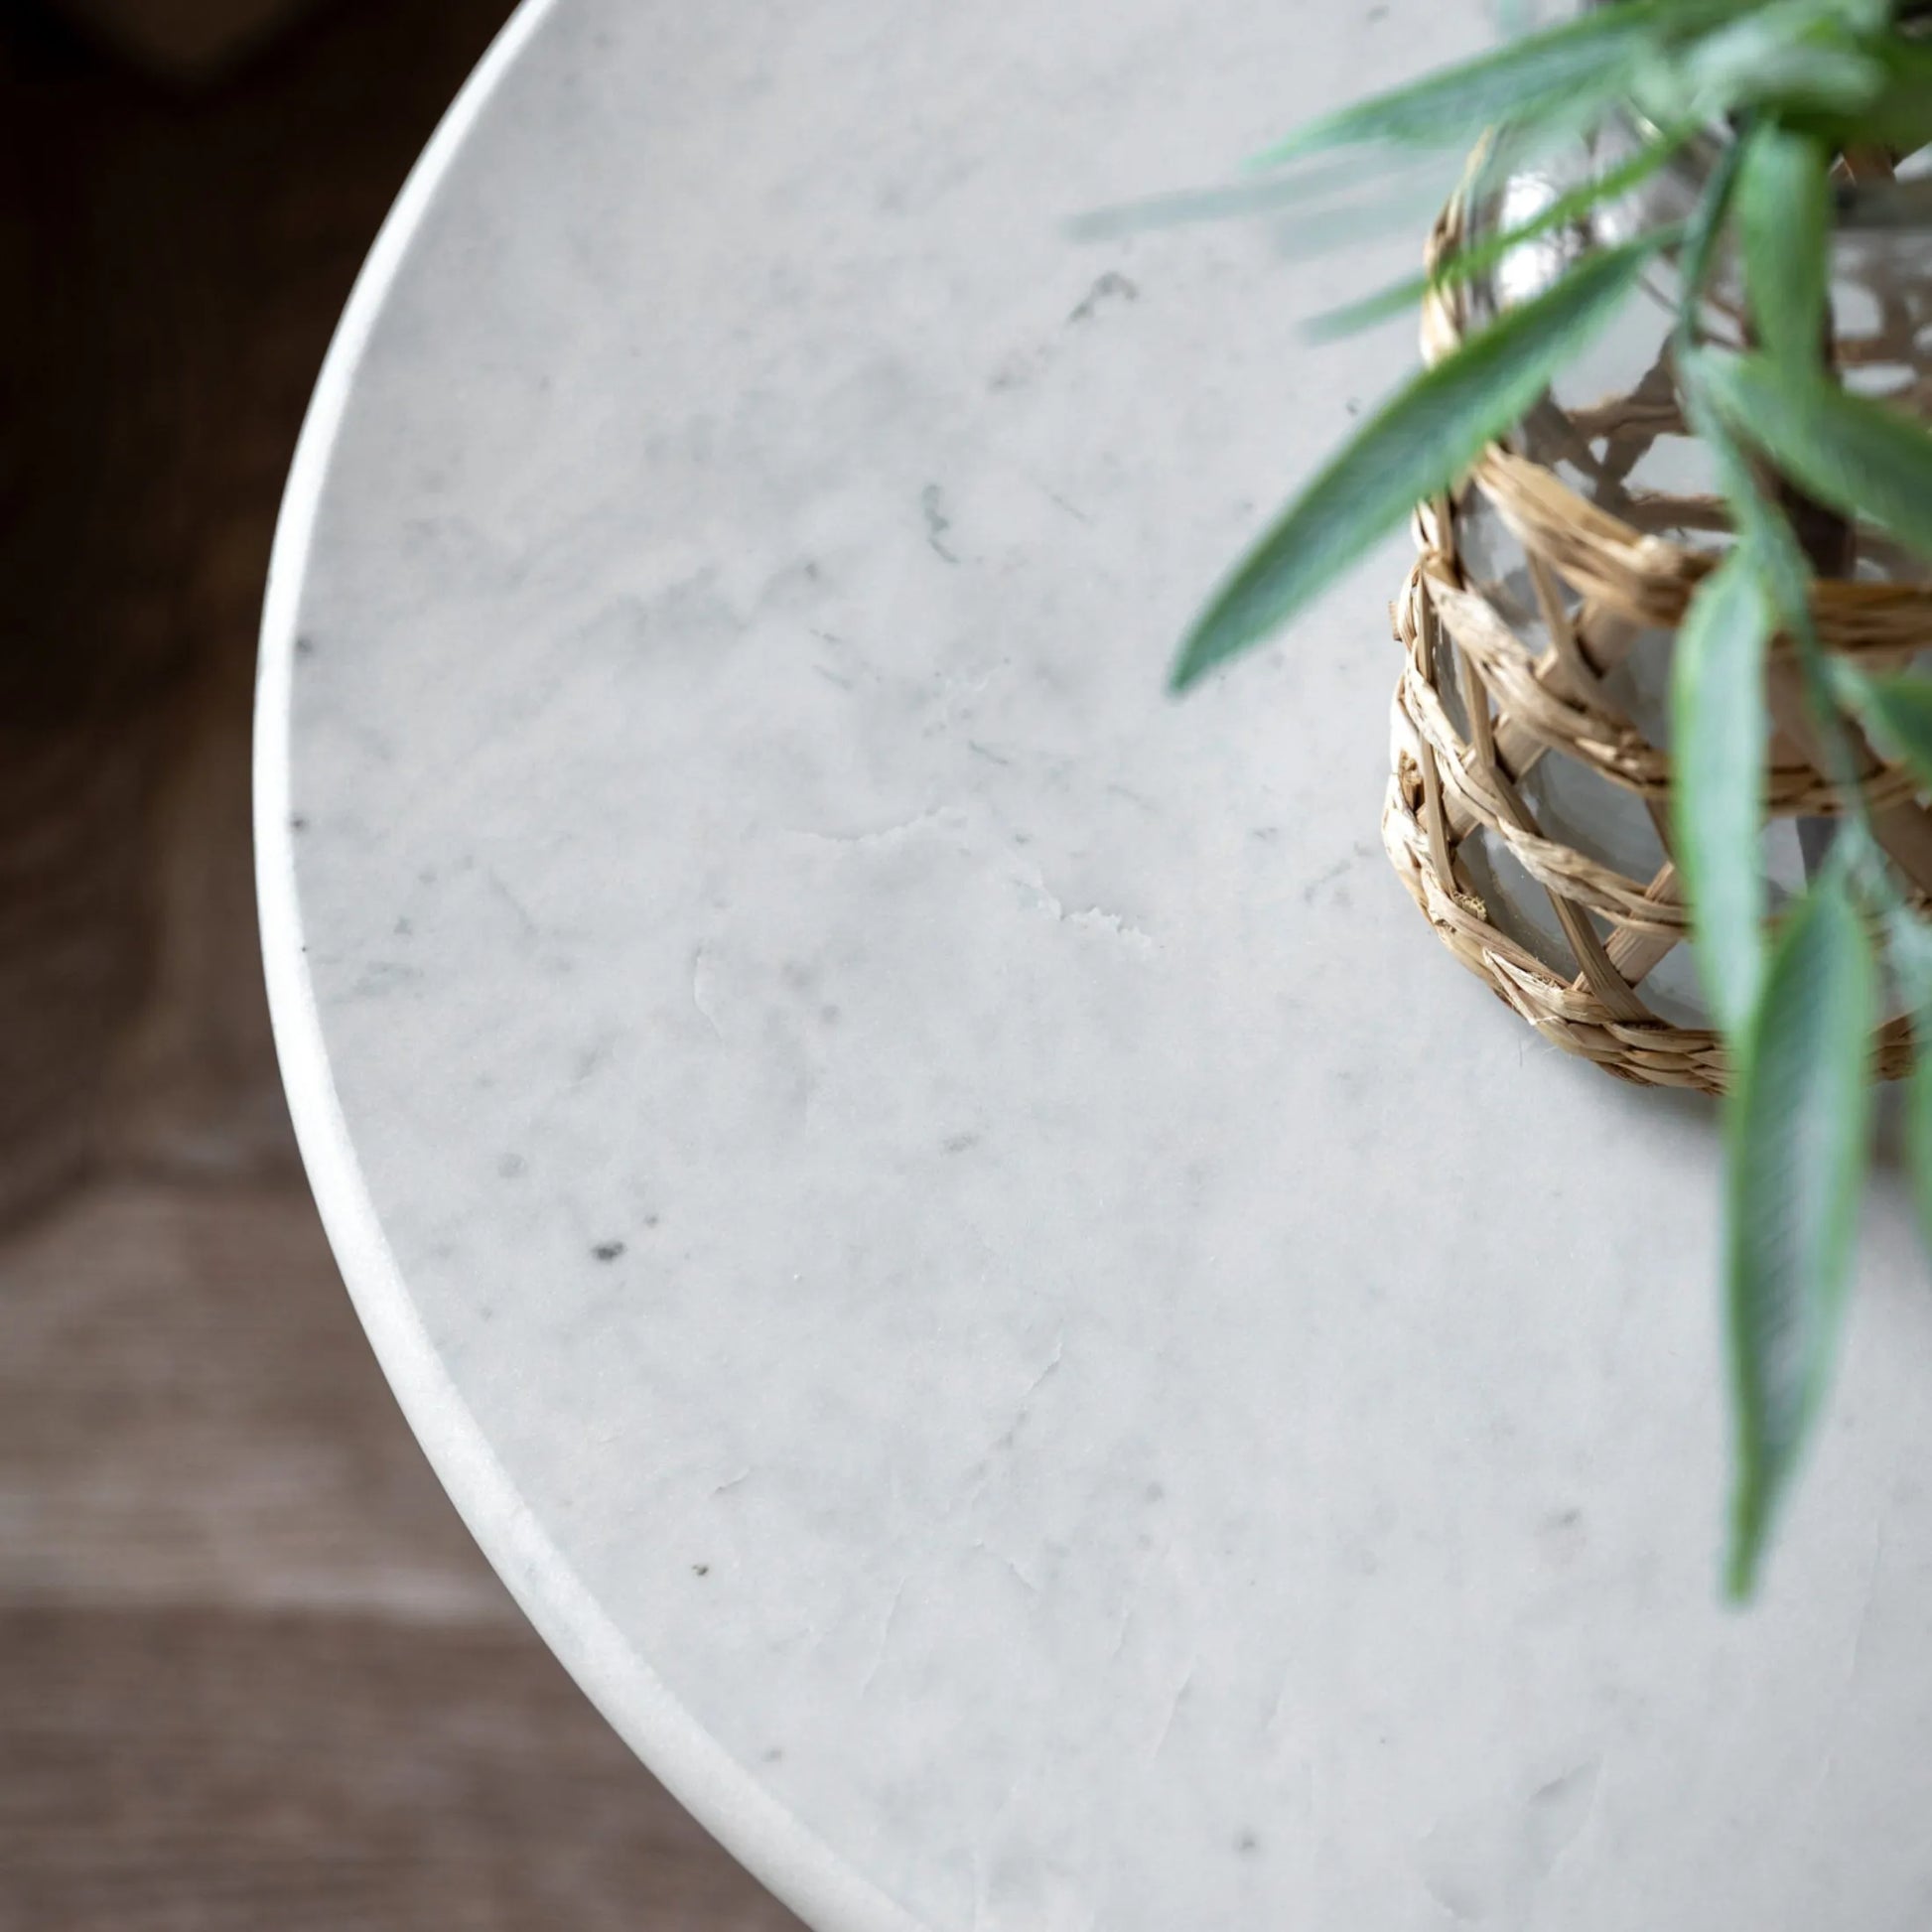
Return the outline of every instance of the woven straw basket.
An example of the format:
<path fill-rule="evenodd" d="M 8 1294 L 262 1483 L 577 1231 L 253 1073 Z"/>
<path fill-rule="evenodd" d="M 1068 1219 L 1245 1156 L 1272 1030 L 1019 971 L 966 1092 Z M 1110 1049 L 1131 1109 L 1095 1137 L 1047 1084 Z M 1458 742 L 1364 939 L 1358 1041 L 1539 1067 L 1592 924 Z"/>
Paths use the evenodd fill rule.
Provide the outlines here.
<path fill-rule="evenodd" d="M 1668 1023 L 1645 1003 L 1644 980 L 1689 931 L 1677 874 L 1668 859 L 1652 878 L 1634 879 L 1544 833 L 1519 786 L 1540 759 L 1576 759 L 1642 800 L 1669 854 L 1671 761 L 1604 690 L 1604 681 L 1643 629 L 1674 631 L 1713 555 L 1640 528 L 1580 495 L 1551 469 L 1497 443 L 1482 456 L 1455 500 L 1423 504 L 1414 521 L 1419 555 L 1392 615 L 1406 661 L 1394 702 L 1391 775 L 1383 821 L 1384 845 L 1399 875 L 1445 944 L 1547 1039 L 1632 1082 L 1722 1092 L 1726 1060 L 1717 1033 Z M 1826 646 L 1871 665 L 1901 665 L 1932 640 L 1932 593 L 1920 586 L 1823 579 L 1813 588 L 1817 627 Z M 1829 817 L 1839 804 L 1817 767 L 1790 646 L 1780 640 L 1770 655 L 1768 808 L 1775 817 Z M 1458 552 L 1458 518 L 1478 491 L 1525 552 L 1548 642 L 1532 644 L 1467 581 Z M 1499 928 L 1477 890 L 1462 847 L 1480 827 L 1502 844 L 1549 898 L 1574 959 L 1557 964 Z M 1634 391 L 1568 414 L 1577 446 L 1595 445 L 1622 476 L 1658 435 L 1685 433 L 1668 368 L 1660 364 Z M 1919 895 L 1932 894 L 1932 821 L 1908 774 L 1865 750 L 1867 796 L 1877 837 Z M 1424 313 L 1424 357 L 1438 361 L 1460 341 L 1464 317 L 1461 291 L 1449 288 L 1433 296 Z M 1911 1043 L 1905 1021 L 1890 1020 L 1873 1042 L 1876 1070 L 1887 1079 L 1905 1071 Z M 1430 240 L 1432 263 L 1458 245 L 1466 212 L 1458 200 L 1443 213 Z M 1841 344 L 1841 353 L 1876 362 L 1910 360 L 1907 344 Z M 1687 512 L 1679 501 L 1674 525 L 1723 527 L 1716 502 Z"/>

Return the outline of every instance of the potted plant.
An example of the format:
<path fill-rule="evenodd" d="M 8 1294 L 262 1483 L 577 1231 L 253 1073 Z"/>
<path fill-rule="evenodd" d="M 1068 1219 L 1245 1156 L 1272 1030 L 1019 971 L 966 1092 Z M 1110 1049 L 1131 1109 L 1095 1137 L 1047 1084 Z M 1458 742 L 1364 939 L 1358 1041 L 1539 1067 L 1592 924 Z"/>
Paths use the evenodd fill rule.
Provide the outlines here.
<path fill-rule="evenodd" d="M 1884 0 L 1613 0 L 1451 69 L 1321 119 L 1259 159 L 1263 172 L 1308 198 L 1305 162 L 1328 151 L 1477 150 L 1416 280 L 1328 321 L 1342 327 L 1421 302 L 1428 367 L 1363 423 L 1215 591 L 1181 645 L 1172 681 L 1180 690 L 1276 632 L 1405 519 L 1414 518 L 1421 554 L 1395 615 L 1406 653 L 1385 843 L 1447 943 L 1547 1036 L 1628 1078 L 1722 1092 L 1727 1164 L 1725 1297 L 1735 1451 L 1725 1587 L 1745 1596 L 1831 1376 L 1873 1129 L 1872 1075 L 1903 1076 L 1909 1159 L 1932 1232 L 1932 682 L 1911 667 L 1932 640 L 1932 387 L 1914 358 L 1932 328 L 1932 185 L 1912 161 L 1932 138 L 1932 8 Z M 1671 1000 L 1655 990 L 1689 956 Z"/>

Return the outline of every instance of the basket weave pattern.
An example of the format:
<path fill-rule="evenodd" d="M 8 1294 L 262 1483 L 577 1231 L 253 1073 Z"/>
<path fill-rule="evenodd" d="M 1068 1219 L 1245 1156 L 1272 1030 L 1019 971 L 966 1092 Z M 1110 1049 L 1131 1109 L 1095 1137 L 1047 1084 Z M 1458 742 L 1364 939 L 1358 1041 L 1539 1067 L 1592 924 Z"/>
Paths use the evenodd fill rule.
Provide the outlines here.
<path fill-rule="evenodd" d="M 1524 550 L 1548 641 L 1530 642 L 1469 582 L 1458 554 L 1457 505 L 1441 500 L 1421 505 L 1413 522 L 1419 555 L 1391 615 L 1406 660 L 1393 707 L 1392 772 L 1383 819 L 1384 846 L 1402 880 L 1448 948 L 1553 1043 L 1637 1083 L 1722 1092 L 1726 1061 L 1717 1033 L 1670 1024 L 1644 1002 L 1643 979 L 1690 933 L 1678 876 L 1668 858 L 1652 878 L 1634 879 L 1544 833 L 1519 787 L 1540 759 L 1575 759 L 1644 800 L 1666 855 L 1671 852 L 1671 762 L 1603 686 L 1643 629 L 1673 630 L 1717 554 L 1669 539 L 1661 531 L 1727 527 L 1718 501 L 1625 488 L 1624 482 L 1658 435 L 1686 432 L 1665 355 L 1631 392 L 1567 414 L 1546 400 L 1535 419 L 1539 448 L 1559 448 L 1591 482 L 1599 500 L 1588 501 L 1548 467 L 1497 443 L 1478 461 L 1458 500 L 1478 490 Z M 1873 667 L 1902 665 L 1932 641 L 1932 593 L 1920 586 L 1827 579 L 1814 584 L 1815 621 L 1823 643 Z M 1767 802 L 1773 816 L 1831 817 L 1840 803 L 1818 768 L 1792 652 L 1781 639 L 1771 650 L 1767 698 L 1775 732 L 1768 752 Z M 1480 827 L 1502 844 L 1549 898 L 1575 959 L 1558 965 L 1502 931 L 1474 888 L 1462 847 Z M 1877 838 L 1919 897 L 1932 896 L 1932 821 L 1908 774 L 1863 748 L 1867 798 Z M 1462 339 L 1462 296 L 1454 288 L 1436 293 L 1424 309 L 1424 357 L 1437 362 Z M 1840 345 L 1841 359 L 1908 361 L 1917 316 L 1886 317 L 1879 339 Z M 1909 1029 L 1892 1019 L 1873 1040 L 1876 1072 L 1896 1078 L 1910 1062 Z M 1456 247 L 1464 215 L 1459 201 L 1444 212 L 1430 241 L 1432 264 Z"/>

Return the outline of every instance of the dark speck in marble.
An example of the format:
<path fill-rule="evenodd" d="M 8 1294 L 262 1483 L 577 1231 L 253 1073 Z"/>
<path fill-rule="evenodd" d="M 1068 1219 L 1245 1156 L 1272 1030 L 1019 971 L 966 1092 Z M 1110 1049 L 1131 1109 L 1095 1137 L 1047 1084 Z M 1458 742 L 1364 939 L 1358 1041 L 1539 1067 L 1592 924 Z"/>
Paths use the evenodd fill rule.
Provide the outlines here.
<path fill-rule="evenodd" d="M 1015 352 L 1006 356 L 990 376 L 988 386 L 994 392 L 1009 392 L 1026 387 L 1047 358 L 1047 352 L 1037 350 Z"/>
<path fill-rule="evenodd" d="M 1458 1924 L 1479 1922 L 1484 1916 L 1483 1902 L 1478 1896 L 1458 1885 L 1425 1874 L 1423 1880 L 1426 1890 L 1450 1920 Z"/>
<path fill-rule="evenodd" d="M 1537 1542 L 1544 1559 L 1560 1566 L 1575 1562 L 1587 1548 L 1588 1535 L 1583 1511 L 1575 1506 L 1548 1513 L 1537 1526 Z"/>
<path fill-rule="evenodd" d="M 1140 291 L 1133 281 L 1117 271 L 1109 270 L 1097 278 L 1086 295 L 1066 317 L 1067 325 L 1074 325 L 1091 320 L 1101 304 L 1110 299 L 1130 302 L 1138 299 Z"/>
<path fill-rule="evenodd" d="M 958 557 L 942 540 L 946 532 L 951 526 L 951 519 L 945 514 L 943 493 L 938 483 L 928 483 L 922 491 L 920 501 L 929 545 L 938 556 L 950 563 L 958 563 Z"/>
<path fill-rule="evenodd" d="M 1165 1500 L 1166 1494 L 1164 1486 L 1158 1482 L 1152 1482 L 1147 1487 L 1144 1498 L 1151 1503 L 1157 1503 Z"/>
<path fill-rule="evenodd" d="M 1234 1842 L 1235 1851 L 1244 1856 L 1252 1856 L 1259 1851 L 1259 1839 L 1255 1832 L 1248 1830 L 1238 1834 Z"/>
<path fill-rule="evenodd" d="M 1336 861 L 1303 887 L 1301 897 L 1304 903 L 1311 903 L 1323 888 L 1332 885 L 1344 875 L 1355 861 L 1352 855 Z M 1337 897 L 1345 900 L 1344 896 L 1337 894 Z"/>
<path fill-rule="evenodd" d="M 307 829 L 308 821 L 306 817 L 295 813 L 289 820 L 290 827 L 293 832 L 300 833 Z"/>
<path fill-rule="evenodd" d="M 1067 515 L 1082 524 L 1091 525 L 1092 519 L 1086 512 L 1059 492 L 1045 485 L 1039 485 L 1047 499 Z"/>
<path fill-rule="evenodd" d="M 701 1579 L 708 1576 L 710 1571 L 710 1565 L 703 1563 L 692 1564 L 693 1575 Z"/>
<path fill-rule="evenodd" d="M 596 1244 L 591 1251 L 598 1261 L 607 1263 L 616 1261 L 625 1253 L 625 1244 L 621 1240 L 608 1240 Z"/>
<path fill-rule="evenodd" d="M 395 935 L 406 937 L 413 933 L 413 924 L 406 916 L 397 919 L 393 929 Z"/>
<path fill-rule="evenodd" d="M 655 1213 L 644 1215 L 643 1224 L 646 1228 L 654 1228 L 658 1226 L 660 1217 Z"/>
<path fill-rule="evenodd" d="M 762 1754 L 764 1762 L 775 1763 L 783 1760 L 784 1752 L 782 1747 L 774 1745 L 766 1749 Z"/>
<path fill-rule="evenodd" d="M 400 988 L 420 983 L 424 976 L 420 971 L 401 962 L 388 960 L 375 960 L 358 976 L 350 990 L 353 997 L 362 998 L 381 997 Z"/>
<path fill-rule="evenodd" d="M 519 897 L 514 893 L 493 868 L 486 868 L 483 875 L 490 889 L 512 913 L 526 937 L 536 937 L 538 932 L 537 923 Z"/>
<path fill-rule="evenodd" d="M 952 1155 L 965 1153 L 979 1144 L 980 1136 L 975 1133 L 959 1133 L 946 1138 L 943 1144 L 945 1152 Z"/>
<path fill-rule="evenodd" d="M 313 638 L 306 634 L 297 636 L 294 647 L 297 656 L 308 656 L 314 653 L 316 646 Z"/>

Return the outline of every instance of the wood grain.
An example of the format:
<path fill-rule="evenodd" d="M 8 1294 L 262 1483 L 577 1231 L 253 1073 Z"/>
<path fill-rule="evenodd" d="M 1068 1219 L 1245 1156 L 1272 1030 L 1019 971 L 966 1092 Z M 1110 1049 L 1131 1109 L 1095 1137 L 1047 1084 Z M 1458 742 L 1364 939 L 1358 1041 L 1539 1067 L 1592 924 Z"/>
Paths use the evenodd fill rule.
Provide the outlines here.
<path fill-rule="evenodd" d="M 508 1626 L 516 1616 L 436 1485 L 380 1378 L 338 1278 L 308 1197 L 296 1186 L 244 1187 L 102 1181 L 87 1188 L 0 1253 L 0 1603 L 337 1607 L 407 1620 Z"/>
<path fill-rule="evenodd" d="M 246 1613 L 212 1609 L 164 1611 L 0 1610 L 0 1725 L 9 1772 L 0 1788 L 0 1929 L 26 1932 L 771 1932 L 794 1923 L 730 1864 L 690 1819 L 650 1786 L 550 1658 L 516 1629 L 455 1631 L 327 1613 Z"/>
<path fill-rule="evenodd" d="M 110 47 L 162 76 L 180 82 L 207 82 L 267 43 L 274 34 L 294 20 L 315 0 L 58 0 L 64 11 Z"/>
<path fill-rule="evenodd" d="M 0 8 L 0 279 L 35 299 L 0 303 L 0 574 L 10 600 L 0 653 L 0 1932 L 778 1932 L 797 1923 L 709 1841 L 605 1726 L 511 1606 L 429 1472 L 366 1349 L 301 1180 L 273 1061 L 254 933 L 248 813 L 248 733 L 255 621 L 279 489 L 315 371 L 362 251 L 435 119 L 508 9 L 506 0 L 338 0 L 223 90 L 161 96 L 29 11 Z"/>

